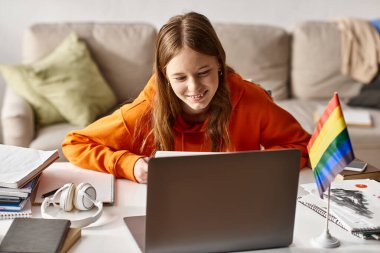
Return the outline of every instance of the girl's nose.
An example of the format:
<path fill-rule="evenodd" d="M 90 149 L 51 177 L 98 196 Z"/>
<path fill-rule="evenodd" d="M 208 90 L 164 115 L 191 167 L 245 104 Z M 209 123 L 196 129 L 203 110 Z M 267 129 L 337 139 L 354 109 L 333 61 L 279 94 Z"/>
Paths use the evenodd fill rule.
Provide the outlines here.
<path fill-rule="evenodd" d="M 189 78 L 188 83 L 188 90 L 191 91 L 197 91 L 197 90 L 199 86 L 199 80 L 197 78 L 191 77 L 193 78 Z"/>

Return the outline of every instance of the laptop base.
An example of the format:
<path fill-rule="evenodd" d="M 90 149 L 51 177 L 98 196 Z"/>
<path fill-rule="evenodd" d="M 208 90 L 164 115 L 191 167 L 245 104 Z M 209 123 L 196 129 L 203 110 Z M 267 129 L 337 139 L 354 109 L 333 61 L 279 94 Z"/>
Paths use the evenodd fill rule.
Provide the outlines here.
<path fill-rule="evenodd" d="M 145 230 L 146 216 L 134 216 L 132 217 L 124 217 L 123 219 L 124 221 L 131 233 L 142 252 L 145 252 Z"/>

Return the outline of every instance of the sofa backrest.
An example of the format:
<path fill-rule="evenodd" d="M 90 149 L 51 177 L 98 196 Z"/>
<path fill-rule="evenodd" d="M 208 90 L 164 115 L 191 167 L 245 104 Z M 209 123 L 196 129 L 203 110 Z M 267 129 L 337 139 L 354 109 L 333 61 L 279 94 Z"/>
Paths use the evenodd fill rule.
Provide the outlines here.
<path fill-rule="evenodd" d="M 276 100 L 286 99 L 289 93 L 288 82 L 289 84 L 290 62 L 290 36 L 286 30 L 282 28 L 273 26 L 262 25 L 222 24 L 215 24 L 214 27 L 219 37 L 226 52 L 227 63 L 246 79 L 250 80 L 261 85 L 265 88 L 271 90 L 273 98 Z"/>
<path fill-rule="evenodd" d="M 105 78 L 114 91 L 120 102 L 136 97 L 143 88 L 149 79 L 152 73 L 155 40 L 157 32 L 153 26 L 148 24 L 133 23 L 59 23 L 57 24 L 37 24 L 32 26 L 26 31 L 23 42 L 23 63 L 30 63 L 42 58 L 50 52 L 68 35 L 72 32 L 77 33 L 79 37 L 85 41 L 94 59 Z"/>
<path fill-rule="evenodd" d="M 280 100 L 292 97 L 307 99 L 311 98 L 324 99 L 330 98 L 335 90 L 339 92 L 341 98 L 351 97 L 358 93 L 362 85 L 341 74 L 341 57 L 340 32 L 334 22 L 305 22 L 298 24 L 291 34 L 281 27 L 253 24 L 214 24 L 215 29 L 224 47 L 227 57 L 227 63 L 246 79 L 249 79 L 272 91 L 272 95 L 275 100 Z M 30 27 L 25 34 L 23 48 L 23 62 L 28 63 L 33 62 L 45 56 L 51 51 L 71 32 L 76 32 L 80 38 L 85 40 L 94 58 L 105 78 L 117 95 L 120 102 L 135 98 L 144 87 L 152 73 L 155 43 L 157 31 L 152 25 L 133 23 L 58 23 L 56 24 L 37 24 Z"/>
<path fill-rule="evenodd" d="M 306 99 L 312 98 L 321 99 L 331 98 L 334 91 L 338 91 L 341 98 L 349 97 L 357 94 L 362 85 L 355 81 L 341 74 L 341 43 L 340 32 L 336 23 L 332 22 L 321 22 L 323 21 L 314 22 L 309 22 L 300 23 L 294 30 L 293 33 L 291 70 L 292 90 L 292 94 L 294 97 Z"/>

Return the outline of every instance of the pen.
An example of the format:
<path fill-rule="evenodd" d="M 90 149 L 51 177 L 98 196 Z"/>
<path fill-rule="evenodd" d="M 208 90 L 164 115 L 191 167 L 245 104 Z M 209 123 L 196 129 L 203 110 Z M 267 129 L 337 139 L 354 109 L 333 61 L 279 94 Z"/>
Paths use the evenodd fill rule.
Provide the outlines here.
<path fill-rule="evenodd" d="M 41 195 L 42 198 L 45 198 L 52 195 L 58 190 L 61 188 L 59 187 L 53 190 L 48 192 Z"/>

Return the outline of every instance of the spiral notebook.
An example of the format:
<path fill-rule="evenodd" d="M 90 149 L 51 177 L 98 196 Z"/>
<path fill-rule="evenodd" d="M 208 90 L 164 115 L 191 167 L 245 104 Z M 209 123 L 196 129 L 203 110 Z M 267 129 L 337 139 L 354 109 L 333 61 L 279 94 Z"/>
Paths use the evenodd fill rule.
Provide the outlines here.
<path fill-rule="evenodd" d="M 365 179 L 363 180 L 350 180 L 334 182 L 331 186 L 331 213 L 329 220 L 346 230 L 357 236 L 367 239 L 372 238 L 378 239 L 380 232 L 380 183 L 374 180 Z M 319 198 L 315 184 L 313 183 L 301 185 L 301 187 L 309 193 L 305 196 L 299 197 L 298 202 L 308 207 L 326 218 L 327 210 L 327 196 L 323 200 Z"/>
<path fill-rule="evenodd" d="M 29 198 L 27 202 L 21 211 L 0 211 L 0 220 L 10 219 L 19 218 L 28 218 L 32 216 L 31 203 L 30 199 Z"/>

